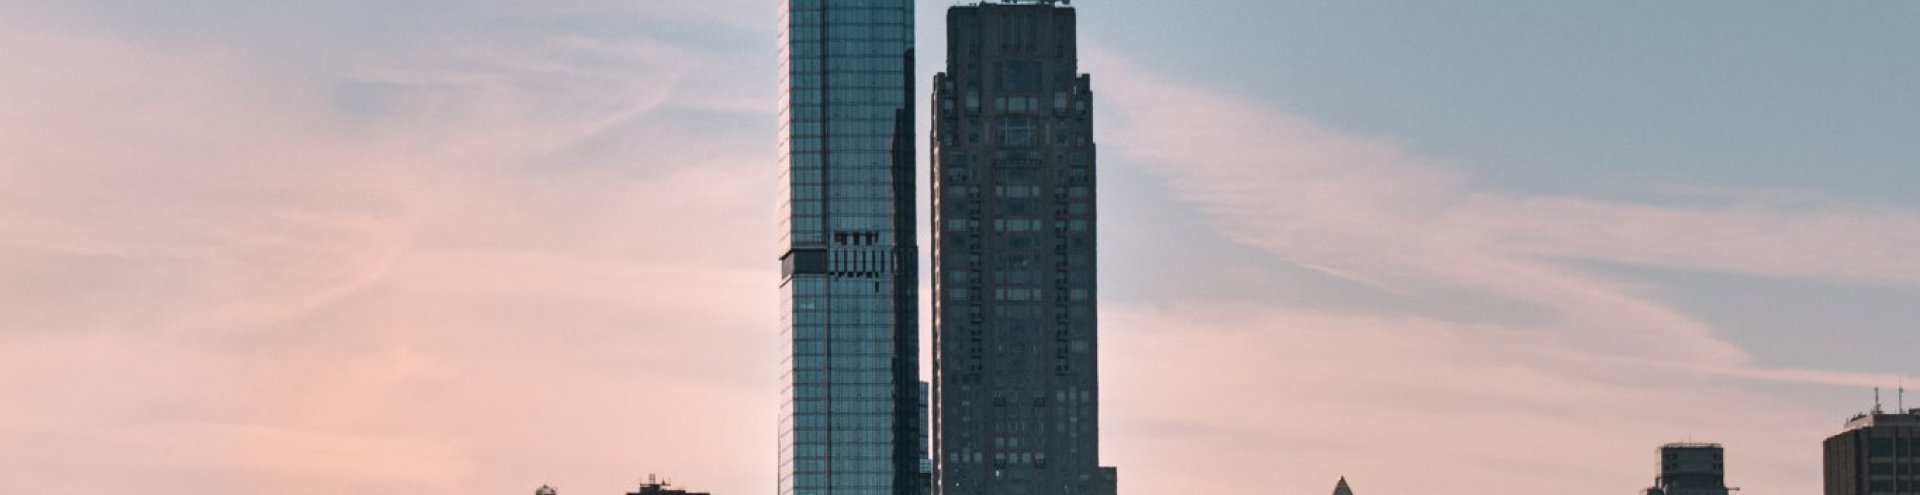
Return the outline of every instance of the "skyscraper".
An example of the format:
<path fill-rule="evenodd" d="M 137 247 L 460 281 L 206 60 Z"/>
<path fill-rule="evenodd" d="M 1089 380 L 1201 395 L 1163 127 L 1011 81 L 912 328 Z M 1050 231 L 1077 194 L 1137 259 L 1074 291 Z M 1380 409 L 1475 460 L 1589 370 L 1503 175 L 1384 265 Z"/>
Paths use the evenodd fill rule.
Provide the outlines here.
<path fill-rule="evenodd" d="M 1354 494 L 1345 478 L 1341 477 L 1337 483 L 1333 491 L 1333 495 L 1354 495 Z"/>
<path fill-rule="evenodd" d="M 1730 490 L 1725 483 L 1724 449 L 1720 444 L 1700 443 L 1674 443 L 1660 447 L 1660 470 L 1654 486 L 1644 491 L 1644 495 L 1728 495 Z"/>
<path fill-rule="evenodd" d="M 784 339 L 788 345 L 779 433 L 778 492 L 783 495 L 918 495 L 920 420 L 918 399 L 917 284 L 912 88 L 913 4 L 912 0 L 782 0 L 780 8 L 783 93 L 780 110 L 781 156 L 786 187 L 780 257 Z"/>
<path fill-rule="evenodd" d="M 1846 423 L 1844 431 L 1824 441 L 1825 494 L 1830 495 L 1920 495 L 1920 408 L 1903 413 L 1884 414 L 1877 405 L 1873 411 L 1856 416 Z"/>
<path fill-rule="evenodd" d="M 1113 495 L 1115 470 L 1099 466 L 1095 237 L 1094 154 L 1090 78 L 1077 69 L 1075 9 L 1048 2 L 1018 4 L 986 3 L 953 7 L 948 12 L 947 69 L 934 82 L 933 194 L 935 481 L 941 495 Z"/>

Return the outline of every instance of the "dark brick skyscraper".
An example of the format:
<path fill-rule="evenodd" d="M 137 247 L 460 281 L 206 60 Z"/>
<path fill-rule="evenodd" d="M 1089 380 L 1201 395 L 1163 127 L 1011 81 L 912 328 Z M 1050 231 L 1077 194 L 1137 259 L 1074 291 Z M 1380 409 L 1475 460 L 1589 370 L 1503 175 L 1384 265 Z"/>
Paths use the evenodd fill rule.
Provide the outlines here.
<path fill-rule="evenodd" d="M 935 78 L 933 146 L 934 383 L 936 484 L 942 495 L 1112 495 L 1115 490 L 1115 470 L 1099 466 L 1096 296 L 1095 176 L 1090 78 L 1077 70 L 1075 9 L 1043 3 L 961 5 L 948 10 L 948 70 Z"/>

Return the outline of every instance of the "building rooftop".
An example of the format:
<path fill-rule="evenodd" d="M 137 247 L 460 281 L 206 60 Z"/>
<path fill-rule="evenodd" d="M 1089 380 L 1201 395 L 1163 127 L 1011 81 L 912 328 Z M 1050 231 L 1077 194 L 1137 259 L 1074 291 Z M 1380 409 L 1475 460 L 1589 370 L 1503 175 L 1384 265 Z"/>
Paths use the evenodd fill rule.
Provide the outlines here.
<path fill-rule="evenodd" d="M 1663 449 L 1670 448 L 1723 448 L 1722 444 L 1716 443 L 1690 442 L 1676 442 L 1674 443 L 1669 443 L 1662 446 Z"/>
<path fill-rule="evenodd" d="M 1071 8 L 1071 0 L 986 0 L 959 4 L 958 6 L 972 7 L 990 5 L 1043 5 L 1067 8 Z"/>
<path fill-rule="evenodd" d="M 1847 422 L 1845 428 L 1849 430 L 1879 426 L 1920 426 L 1920 407 L 1904 413 L 1887 413 L 1876 411 L 1856 415 Z"/>

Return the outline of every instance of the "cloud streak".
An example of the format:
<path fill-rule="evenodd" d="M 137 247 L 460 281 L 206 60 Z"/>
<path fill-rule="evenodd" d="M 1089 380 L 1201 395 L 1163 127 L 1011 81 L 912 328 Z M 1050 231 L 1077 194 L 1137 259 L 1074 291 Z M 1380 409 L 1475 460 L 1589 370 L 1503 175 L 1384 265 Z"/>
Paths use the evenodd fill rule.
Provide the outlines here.
<path fill-rule="evenodd" d="M 739 100 L 758 88 L 732 72 L 756 69 L 723 62 L 727 48 L 626 33 L 595 33 L 568 22 L 593 13 L 634 21 L 701 22 L 706 10 L 583 1 L 534 7 L 482 6 L 475 18 L 546 19 L 551 25 L 480 22 L 417 32 L 404 4 L 388 28 L 311 47 L 324 57 L 266 57 L 249 47 L 204 42 L 277 21 L 179 20 L 202 31 L 152 25 L 139 34 L 103 27 L 103 9 L 44 9 L 59 30 L 7 30 L 0 38 L 0 89 L 11 103 L 0 114 L 0 289 L 0 404 L 0 444 L 33 448 L 0 450 L 0 490 L 88 493 L 192 488 L 201 493 L 440 493 L 518 490 L 549 481 L 579 492 L 627 490 L 632 480 L 654 470 L 720 493 L 771 485 L 773 386 L 775 299 L 769 238 L 775 193 L 770 94 L 762 114 L 741 114 Z M 700 121 L 767 121 L 714 132 Z M 347 20 L 320 15 L 311 30 L 328 30 Z"/>
<path fill-rule="evenodd" d="M 1752 381 L 1861 387 L 1894 383 L 1895 375 L 1761 367 L 1713 327 L 1608 274 L 1602 264 L 1902 287 L 1920 284 L 1920 257 L 1907 248 L 1920 240 L 1920 211 L 1777 191 L 1672 191 L 1646 202 L 1529 193 L 1483 188 L 1459 167 L 1406 153 L 1389 141 L 1335 131 L 1303 119 L 1263 109 L 1260 102 L 1170 81 L 1097 51 L 1087 65 L 1098 77 L 1107 167 L 1145 165 L 1190 206 L 1205 214 L 1224 237 L 1292 263 L 1363 284 L 1379 292 L 1428 294 L 1440 300 L 1489 299 L 1544 310 L 1545 318 L 1515 318 L 1495 310 L 1470 320 L 1453 313 L 1416 310 L 1405 316 L 1319 310 L 1273 296 L 1234 303 L 1189 299 L 1158 305 L 1109 305 L 1103 317 L 1109 423 L 1118 438 L 1107 443 L 1117 463 L 1154 470 L 1134 478 L 1145 491 L 1261 486 L 1283 491 L 1321 491 L 1338 474 L 1357 476 L 1384 493 L 1470 493 L 1495 480 L 1514 491 L 1597 494 L 1641 489 L 1652 447 L 1690 435 L 1731 445 L 1743 484 L 1783 491 L 1818 489 L 1817 443 L 1833 426 L 1831 419 L 1749 389 Z M 1214 453 L 1230 446 L 1236 453 L 1226 465 Z"/>
<path fill-rule="evenodd" d="M 1388 290 L 1475 291 L 1554 310 L 1559 336 L 1589 346 L 1680 361 L 1736 366 L 1748 360 L 1744 352 L 1717 339 L 1709 327 L 1576 262 L 1602 262 L 1710 272 L 1910 286 L 1920 283 L 1920 257 L 1907 247 L 1920 240 L 1920 211 L 1779 193 L 1687 197 L 1688 204 L 1668 205 L 1490 191 L 1475 187 L 1456 169 L 1399 151 L 1392 143 L 1331 131 L 1304 120 L 1259 109 L 1258 103 L 1168 83 L 1115 62 L 1104 62 L 1108 110 L 1120 116 L 1102 139 L 1125 155 L 1158 166 L 1182 196 L 1212 217 L 1227 236 L 1298 264 Z"/>

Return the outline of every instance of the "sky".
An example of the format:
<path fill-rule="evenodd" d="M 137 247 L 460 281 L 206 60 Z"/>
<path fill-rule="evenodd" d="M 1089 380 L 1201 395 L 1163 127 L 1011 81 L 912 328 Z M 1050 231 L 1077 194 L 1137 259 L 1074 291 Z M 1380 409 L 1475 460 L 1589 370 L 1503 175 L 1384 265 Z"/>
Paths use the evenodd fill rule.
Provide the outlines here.
<path fill-rule="evenodd" d="M 1489 2 L 1082 0 L 1082 59 L 1096 94 L 1100 180 L 1103 460 L 1120 468 L 1121 492 L 1326 493 L 1343 474 L 1360 494 L 1632 493 L 1653 481 L 1657 445 L 1681 440 L 1725 443 L 1730 484 L 1761 494 L 1819 491 L 1819 442 L 1873 402 L 1872 388 L 1919 382 L 1920 194 L 1920 5 L 1914 1 Z M 777 4 L 765 1 L 241 0 L 0 0 L 0 492 L 259 494 L 525 493 L 549 483 L 565 494 L 622 493 L 650 472 L 720 495 L 774 491 L 778 361 Z M 944 2 L 918 2 L 920 94 L 942 63 Z"/>

